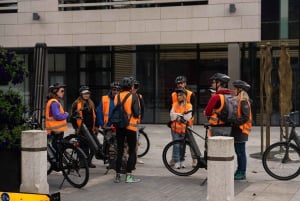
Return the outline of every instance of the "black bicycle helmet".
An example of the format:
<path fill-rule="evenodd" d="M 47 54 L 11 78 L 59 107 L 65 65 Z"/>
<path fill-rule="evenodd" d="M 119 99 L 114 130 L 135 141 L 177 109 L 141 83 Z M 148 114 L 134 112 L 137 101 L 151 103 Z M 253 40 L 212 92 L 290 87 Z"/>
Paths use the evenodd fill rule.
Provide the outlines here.
<path fill-rule="evenodd" d="M 120 83 L 121 82 L 115 81 L 111 83 L 110 86 L 112 89 L 115 88 L 120 89 Z"/>
<path fill-rule="evenodd" d="M 178 95 L 178 93 L 182 93 L 186 95 L 187 95 L 187 91 L 183 88 L 176 88 L 175 91 Z"/>
<path fill-rule="evenodd" d="M 91 89 L 87 86 L 81 86 L 79 90 L 79 92 L 80 94 L 91 93 L 90 90 Z"/>
<path fill-rule="evenodd" d="M 241 80 L 236 80 L 232 82 L 232 85 L 237 88 L 240 88 L 246 91 L 248 91 L 249 90 L 251 86 L 246 82 Z"/>
<path fill-rule="evenodd" d="M 228 83 L 230 81 L 230 77 L 228 75 L 220 73 L 215 73 L 211 78 L 210 76 L 210 80 L 214 80 L 219 81 L 223 83 Z"/>
<path fill-rule="evenodd" d="M 48 90 L 50 91 L 48 92 L 56 93 L 59 88 L 64 88 L 67 86 L 65 84 L 57 83 L 54 84 L 49 86 Z"/>
<path fill-rule="evenodd" d="M 184 82 L 188 81 L 187 80 L 185 76 L 177 76 L 175 80 L 175 82 L 176 84 Z"/>
<path fill-rule="evenodd" d="M 123 91 L 124 90 L 130 90 L 132 86 L 132 79 L 128 77 L 124 77 L 121 82 L 120 85 Z"/>

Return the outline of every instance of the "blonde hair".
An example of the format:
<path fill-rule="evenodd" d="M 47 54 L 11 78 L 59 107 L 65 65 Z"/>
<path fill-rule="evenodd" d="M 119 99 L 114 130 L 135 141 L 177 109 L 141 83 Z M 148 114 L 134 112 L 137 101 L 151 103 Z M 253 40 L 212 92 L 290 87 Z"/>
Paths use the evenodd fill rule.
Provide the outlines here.
<path fill-rule="evenodd" d="M 86 100 L 83 99 L 82 96 L 79 96 L 74 102 L 72 105 L 72 106 L 77 105 L 78 102 L 85 103 L 86 103 L 86 105 L 90 111 L 91 109 L 94 110 L 95 108 L 94 102 L 90 99 L 90 98 Z"/>
<path fill-rule="evenodd" d="M 238 94 L 237 97 L 238 100 L 245 100 L 249 101 L 250 99 L 248 93 L 242 89 L 241 90 Z"/>

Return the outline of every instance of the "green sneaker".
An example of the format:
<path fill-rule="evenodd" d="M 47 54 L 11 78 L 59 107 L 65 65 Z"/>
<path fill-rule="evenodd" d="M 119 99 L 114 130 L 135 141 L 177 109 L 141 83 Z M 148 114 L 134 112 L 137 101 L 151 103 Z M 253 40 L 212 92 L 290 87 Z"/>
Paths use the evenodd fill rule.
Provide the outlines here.
<path fill-rule="evenodd" d="M 126 175 L 126 179 L 125 182 L 128 183 L 136 183 L 141 181 L 142 180 L 138 179 L 131 175 Z"/>
<path fill-rule="evenodd" d="M 114 181 L 114 183 L 120 183 L 121 181 L 121 177 L 119 173 L 118 172 L 115 176 Z"/>
<path fill-rule="evenodd" d="M 246 177 L 245 173 L 238 172 L 238 174 L 237 172 L 234 176 L 234 180 L 245 180 L 246 178 Z"/>

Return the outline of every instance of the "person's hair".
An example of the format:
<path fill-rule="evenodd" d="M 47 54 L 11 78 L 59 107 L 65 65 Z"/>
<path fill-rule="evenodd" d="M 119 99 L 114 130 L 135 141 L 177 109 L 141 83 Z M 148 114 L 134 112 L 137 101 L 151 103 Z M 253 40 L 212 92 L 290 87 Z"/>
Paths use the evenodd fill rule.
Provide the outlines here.
<path fill-rule="evenodd" d="M 83 99 L 82 96 L 79 96 L 74 102 L 72 107 L 76 104 L 77 106 L 78 102 L 84 103 L 85 101 L 86 103 L 86 105 L 90 111 L 90 109 L 95 109 L 95 106 L 93 102 L 90 98 L 86 100 Z"/>
<path fill-rule="evenodd" d="M 249 101 L 250 99 L 248 93 L 244 90 L 242 90 L 238 93 L 237 98 L 239 100 L 245 100 Z"/>

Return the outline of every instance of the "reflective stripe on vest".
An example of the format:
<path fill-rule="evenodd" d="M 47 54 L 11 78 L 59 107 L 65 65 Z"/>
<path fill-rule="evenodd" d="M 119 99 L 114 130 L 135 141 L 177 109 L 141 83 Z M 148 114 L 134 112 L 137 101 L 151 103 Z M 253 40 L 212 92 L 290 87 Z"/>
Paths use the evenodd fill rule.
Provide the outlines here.
<path fill-rule="evenodd" d="M 103 96 L 102 97 L 102 106 L 103 120 L 104 124 L 108 123 L 109 115 L 110 99 L 111 98 L 107 95 Z"/>
<path fill-rule="evenodd" d="M 51 132 L 51 131 L 62 132 L 67 130 L 68 128 L 67 124 L 67 120 L 56 120 L 52 117 L 50 117 L 50 107 L 53 102 L 57 102 L 59 105 L 59 109 L 62 114 L 64 113 L 64 110 L 61 104 L 58 100 L 53 98 L 54 99 L 51 99 L 47 102 L 45 112 L 45 126 L 48 134 L 52 133 Z"/>
<path fill-rule="evenodd" d="M 209 123 L 212 125 L 222 125 L 226 123 L 222 121 L 218 118 L 218 115 L 222 110 L 225 104 L 225 98 L 223 94 L 218 94 L 220 98 L 220 102 L 221 104 L 219 108 L 215 109 L 214 109 L 212 114 L 209 118 Z"/>

